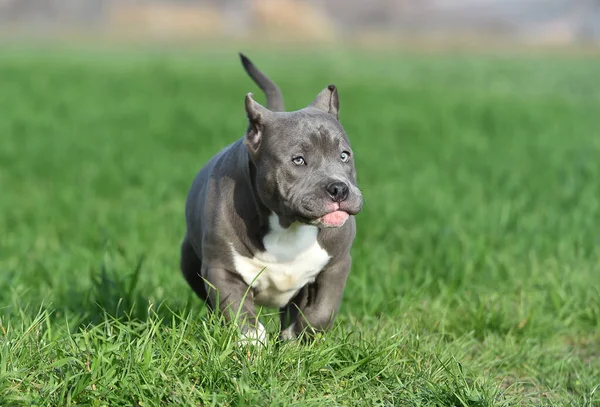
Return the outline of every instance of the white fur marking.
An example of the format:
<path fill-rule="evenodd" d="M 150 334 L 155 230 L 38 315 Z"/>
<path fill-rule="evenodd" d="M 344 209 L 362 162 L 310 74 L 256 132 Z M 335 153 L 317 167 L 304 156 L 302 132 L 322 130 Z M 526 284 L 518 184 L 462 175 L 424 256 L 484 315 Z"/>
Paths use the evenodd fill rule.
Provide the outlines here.
<path fill-rule="evenodd" d="M 248 327 L 247 331 L 241 334 L 241 338 L 240 343 L 251 343 L 255 344 L 257 343 L 263 345 L 266 343 L 267 335 L 266 329 L 264 327 L 260 322 L 258 322 L 256 328 L 252 327 Z"/>
<path fill-rule="evenodd" d="M 282 330 L 280 335 L 282 340 L 292 340 L 296 338 L 295 331 L 295 322 L 290 325 L 290 326 L 283 330 Z"/>
<path fill-rule="evenodd" d="M 262 240 L 266 251 L 256 253 L 253 259 L 241 255 L 232 248 L 233 259 L 236 270 L 248 285 L 256 289 L 255 302 L 259 305 L 274 307 L 281 307 L 287 304 L 302 287 L 313 282 L 318 274 L 328 262 L 331 257 L 317 242 L 318 227 L 296 223 L 285 229 L 281 227 L 277 216 L 273 214 L 269 219 L 271 230 Z"/>

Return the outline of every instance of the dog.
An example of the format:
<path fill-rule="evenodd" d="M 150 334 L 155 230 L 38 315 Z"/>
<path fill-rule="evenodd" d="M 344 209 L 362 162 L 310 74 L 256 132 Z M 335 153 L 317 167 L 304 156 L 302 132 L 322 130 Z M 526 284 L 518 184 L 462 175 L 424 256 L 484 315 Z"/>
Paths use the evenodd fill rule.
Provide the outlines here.
<path fill-rule="evenodd" d="M 185 206 L 186 232 L 181 247 L 180 267 L 188 283 L 198 296 L 206 302 L 209 310 L 221 313 L 227 322 L 238 322 L 243 337 L 264 342 L 266 337 L 265 327 L 258 321 L 256 306 L 279 308 L 281 317 L 280 340 L 288 340 L 329 330 L 337 315 L 351 266 L 350 250 L 356 234 L 355 215 L 361 211 L 363 203 L 362 193 L 357 186 L 353 150 L 339 119 L 339 98 L 337 88 L 332 84 L 322 90 L 311 104 L 299 111 L 285 112 L 283 97 L 279 87 L 240 52 L 241 61 L 246 72 L 266 95 L 266 108 L 255 101 L 251 92 L 245 95 L 245 104 L 248 126 L 244 136 L 215 155 L 197 174 L 190 189 Z"/>

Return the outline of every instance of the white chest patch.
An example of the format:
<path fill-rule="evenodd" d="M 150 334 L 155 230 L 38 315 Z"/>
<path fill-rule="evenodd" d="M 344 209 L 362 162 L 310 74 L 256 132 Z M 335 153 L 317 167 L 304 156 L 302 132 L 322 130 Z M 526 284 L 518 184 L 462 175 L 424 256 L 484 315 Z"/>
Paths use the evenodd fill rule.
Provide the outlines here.
<path fill-rule="evenodd" d="M 331 257 L 317 242 L 318 227 L 296 223 L 286 229 L 282 228 L 276 215 L 271 215 L 270 220 L 271 231 L 263 239 L 265 251 L 257 253 L 252 259 L 241 255 L 232 248 L 233 259 L 236 270 L 242 277 L 246 283 L 255 289 L 255 304 L 273 307 L 281 307 L 287 304 L 302 287 L 313 282 L 318 274 L 328 262 Z"/>

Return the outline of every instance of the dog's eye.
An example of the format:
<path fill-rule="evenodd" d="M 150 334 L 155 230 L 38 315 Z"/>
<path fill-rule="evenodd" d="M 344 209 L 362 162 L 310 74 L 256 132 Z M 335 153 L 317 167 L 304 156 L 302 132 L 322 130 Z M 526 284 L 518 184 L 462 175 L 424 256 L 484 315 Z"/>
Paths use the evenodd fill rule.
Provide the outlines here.
<path fill-rule="evenodd" d="M 306 163 L 303 157 L 302 156 L 298 156 L 294 158 L 292 160 L 295 165 L 305 165 Z"/>
<path fill-rule="evenodd" d="M 341 158 L 342 162 L 348 162 L 350 158 L 350 153 L 346 151 L 343 151 L 341 154 Z"/>

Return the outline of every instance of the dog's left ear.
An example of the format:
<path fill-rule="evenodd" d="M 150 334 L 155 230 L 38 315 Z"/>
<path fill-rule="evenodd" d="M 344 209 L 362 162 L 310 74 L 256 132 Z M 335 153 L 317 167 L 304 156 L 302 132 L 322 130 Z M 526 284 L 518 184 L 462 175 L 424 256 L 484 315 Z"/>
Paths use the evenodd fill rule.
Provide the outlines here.
<path fill-rule="evenodd" d="M 245 136 L 244 143 L 252 155 L 254 155 L 258 152 L 264 131 L 264 127 L 268 117 L 271 113 L 270 111 L 255 101 L 254 101 L 252 93 L 248 93 L 245 98 L 245 107 L 249 123 Z"/>
<path fill-rule="evenodd" d="M 337 119 L 339 119 L 339 99 L 337 89 L 335 85 L 332 84 L 320 92 L 317 96 L 315 100 L 310 106 L 318 109 L 328 113 L 332 115 Z"/>

